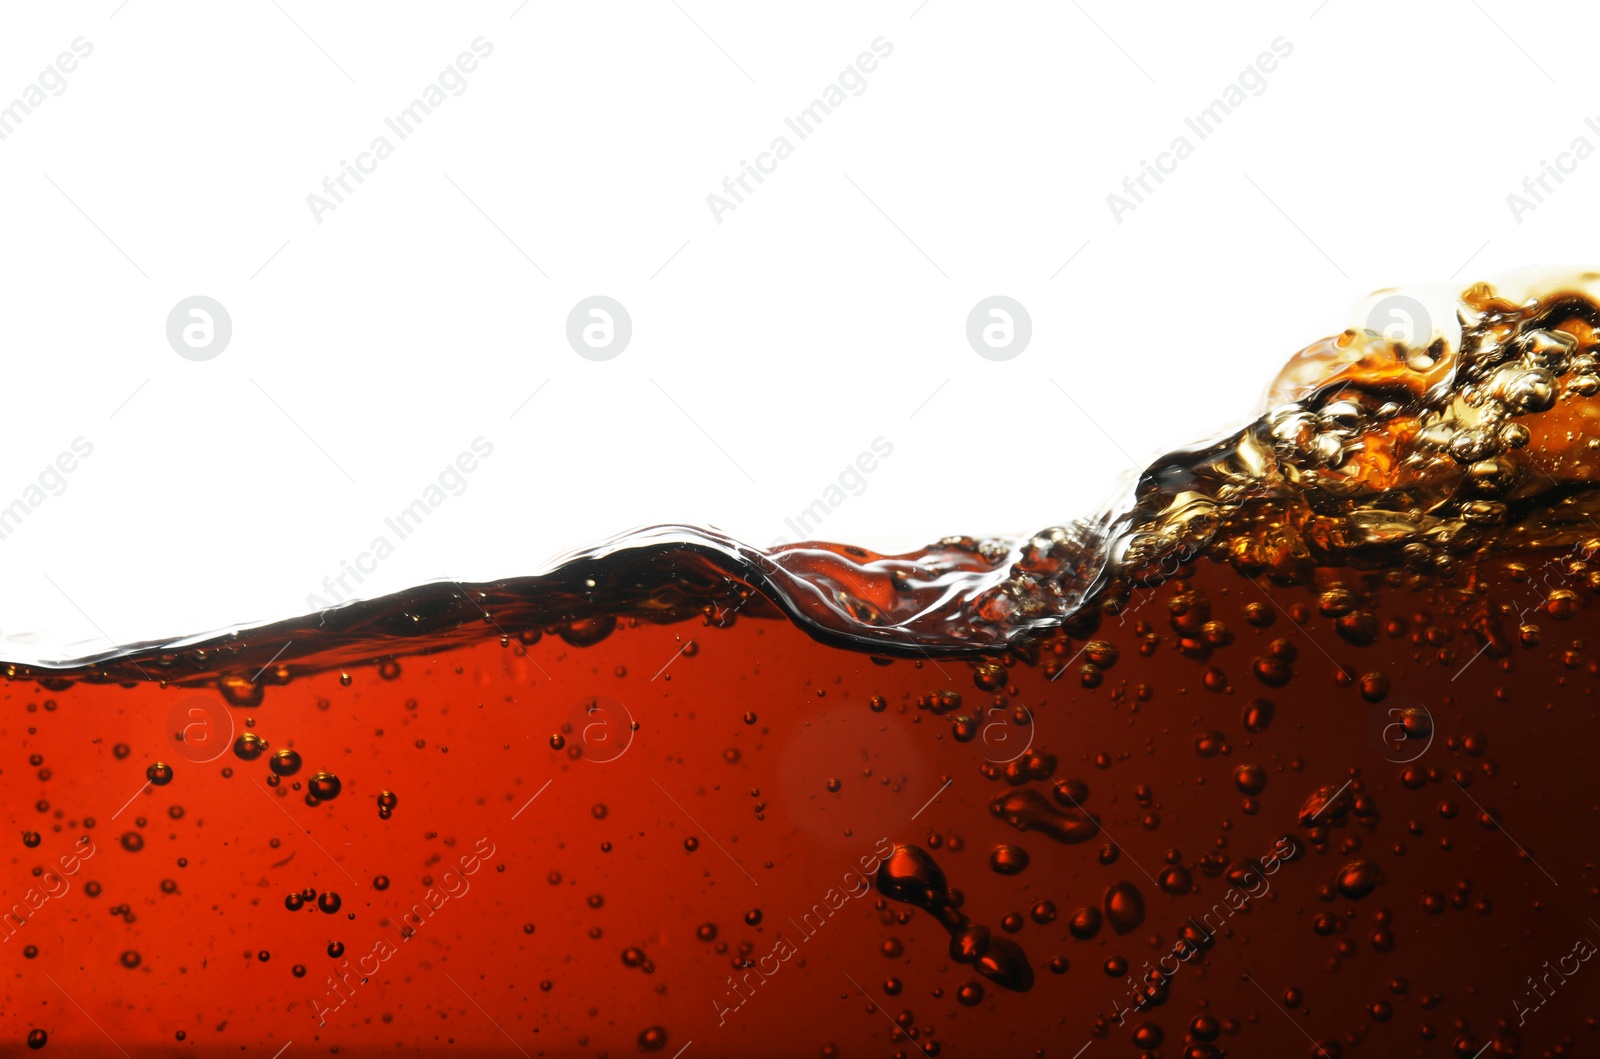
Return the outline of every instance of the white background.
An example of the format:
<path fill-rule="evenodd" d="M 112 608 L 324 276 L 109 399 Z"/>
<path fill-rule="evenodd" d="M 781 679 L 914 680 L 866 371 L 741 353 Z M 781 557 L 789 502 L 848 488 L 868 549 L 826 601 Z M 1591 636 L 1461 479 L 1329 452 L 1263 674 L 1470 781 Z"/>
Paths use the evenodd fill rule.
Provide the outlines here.
<path fill-rule="evenodd" d="M 1136 462 L 1239 426 L 1290 353 L 1351 323 L 1363 296 L 1394 284 L 1472 282 L 1520 265 L 1594 264 L 1598 161 L 1584 160 L 1537 208 L 1515 217 L 1506 198 L 1580 136 L 1600 107 L 1572 43 L 1595 39 L 1600 12 L 1574 4 L 1293 2 L 1220 5 L 966 2 L 754 4 L 710 0 L 424 5 L 102 0 L 86 5 L 9 5 L 0 42 L 0 104 L 23 91 L 80 35 L 94 52 L 0 143 L 5 406 L 0 422 L 0 507 L 14 499 L 79 435 L 95 450 L 0 546 L 0 645 L 9 659 L 56 658 L 297 613 L 478 435 L 494 453 L 360 588 L 365 596 L 440 577 L 482 579 L 538 571 L 560 553 L 639 526 L 681 520 L 766 545 L 880 435 L 894 452 L 814 535 L 902 550 L 950 533 L 1019 534 L 1090 512 L 1110 501 Z M 620 299 L 634 320 L 630 346 L 603 364 L 580 358 L 565 341 L 568 310 L 593 293 Z M 206 363 L 180 359 L 165 339 L 168 311 L 195 293 L 221 300 L 233 320 L 231 344 Z M 978 357 L 965 338 L 968 311 L 993 293 L 1017 298 L 1033 319 L 1030 346 L 1003 364 Z M 403 143 L 384 126 L 481 35 L 494 53 Z M 881 35 L 894 50 L 805 142 L 784 127 Z M 1185 126 L 1280 37 L 1294 49 L 1203 143 Z M 385 133 L 395 152 L 318 224 L 306 196 Z M 781 134 L 795 149 L 741 206 L 715 219 L 706 198 Z M 1106 198 L 1182 134 L 1195 149 L 1138 208 L 1115 218 Z"/>

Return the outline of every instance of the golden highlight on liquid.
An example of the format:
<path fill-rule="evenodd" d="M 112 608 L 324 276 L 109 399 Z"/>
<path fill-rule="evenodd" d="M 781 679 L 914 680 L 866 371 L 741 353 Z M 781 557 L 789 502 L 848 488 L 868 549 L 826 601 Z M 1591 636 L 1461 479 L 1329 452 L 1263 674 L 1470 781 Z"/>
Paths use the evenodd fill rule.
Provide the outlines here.
<path fill-rule="evenodd" d="M 1012 1056 L 1542 1056 L 1599 1054 L 1600 834 L 1589 786 L 1599 671 L 1600 515 L 1593 486 L 1600 468 L 1600 307 L 1585 276 L 1521 300 L 1478 284 L 1460 298 L 1461 337 L 1414 348 L 1359 330 L 1315 343 L 1284 370 L 1273 409 L 1235 436 L 1159 459 L 1140 476 L 1133 507 L 1010 541 L 952 537 L 903 557 L 821 542 L 762 551 L 707 531 L 671 526 L 620 538 L 541 575 L 479 585 L 435 585 L 239 633 L 131 648 L 65 667 L 9 666 L 0 721 L 0 798 L 13 836 L 0 880 L 0 1049 L 77 1055 Z"/>

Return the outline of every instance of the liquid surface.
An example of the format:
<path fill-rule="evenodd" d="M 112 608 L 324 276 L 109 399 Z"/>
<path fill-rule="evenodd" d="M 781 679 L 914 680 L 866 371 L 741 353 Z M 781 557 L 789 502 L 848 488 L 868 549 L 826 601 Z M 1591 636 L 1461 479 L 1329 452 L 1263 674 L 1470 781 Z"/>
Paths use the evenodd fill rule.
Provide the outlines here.
<path fill-rule="evenodd" d="M 0 1047 L 79 1055 L 754 1055 L 835 1056 L 1596 1055 L 1600 972 L 1592 769 L 1600 545 L 1592 485 L 1600 469 L 1600 313 L 1582 280 L 1517 303 L 1480 284 L 1462 296 L 1461 340 L 1414 349 L 1356 331 L 1312 345 L 1284 371 L 1273 410 L 1237 435 L 1159 460 L 1141 475 L 1133 509 L 1005 542 L 950 538 L 908 557 L 821 543 L 763 552 L 705 531 L 667 527 L 611 543 L 541 576 L 479 585 L 438 584 L 257 629 L 129 649 L 64 667 L 11 666 L 0 718 L 0 810 L 8 815 Z"/>

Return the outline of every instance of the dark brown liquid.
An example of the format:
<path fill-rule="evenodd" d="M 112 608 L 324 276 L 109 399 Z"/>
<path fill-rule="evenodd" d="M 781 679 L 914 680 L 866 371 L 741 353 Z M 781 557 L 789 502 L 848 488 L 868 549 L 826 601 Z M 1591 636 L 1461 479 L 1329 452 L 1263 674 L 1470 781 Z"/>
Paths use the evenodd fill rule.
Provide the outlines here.
<path fill-rule="evenodd" d="M 13 838 L 0 947 L 8 974 L 0 1045 L 69 1054 L 616 1055 L 973 1056 L 1594 1055 L 1600 978 L 1593 765 L 1600 526 L 1595 523 L 1596 306 L 1576 294 L 1515 306 L 1478 287 L 1466 294 L 1461 349 L 1406 350 L 1352 332 L 1316 345 L 1298 363 L 1284 406 L 1233 438 L 1159 461 L 1142 476 L 1135 510 L 1007 543 L 955 539 L 892 558 L 824 543 L 763 552 L 695 529 L 656 530 L 576 558 L 548 575 L 481 585 L 444 584 L 185 646 L 147 645 L 55 671 L 13 665 L 0 727 L 0 787 Z"/>

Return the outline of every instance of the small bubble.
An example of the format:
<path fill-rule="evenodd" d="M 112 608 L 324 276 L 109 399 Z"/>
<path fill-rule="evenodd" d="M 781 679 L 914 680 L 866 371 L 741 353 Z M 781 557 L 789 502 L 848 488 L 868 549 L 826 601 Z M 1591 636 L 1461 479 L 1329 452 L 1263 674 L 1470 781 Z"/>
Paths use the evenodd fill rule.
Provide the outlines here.
<path fill-rule="evenodd" d="M 1260 765 L 1248 764 L 1242 764 L 1235 769 L 1234 778 L 1235 787 L 1242 793 L 1251 796 L 1260 794 L 1264 788 L 1267 778 L 1265 770 Z"/>
<path fill-rule="evenodd" d="M 1087 940 L 1094 937 L 1099 931 L 1103 922 L 1103 917 L 1100 911 L 1093 907 L 1083 907 L 1074 912 L 1069 921 L 1068 929 L 1072 936 L 1080 940 Z"/>
<path fill-rule="evenodd" d="M 264 697 L 265 687 L 243 676 L 230 675 L 218 678 L 218 688 L 226 702 L 235 707 L 252 707 L 260 705 Z"/>
<path fill-rule="evenodd" d="M 1340 872 L 1336 884 L 1340 894 L 1353 900 L 1366 896 L 1376 887 L 1379 881 L 1379 870 L 1376 863 L 1367 859 L 1357 859 L 1347 864 Z"/>
<path fill-rule="evenodd" d="M 252 732 L 247 732 L 240 735 L 234 743 L 234 753 L 240 759 L 246 761 L 253 761 L 260 757 L 268 748 L 267 742 L 259 736 Z"/>
<path fill-rule="evenodd" d="M 1158 877 L 1158 886 L 1165 892 L 1176 895 L 1181 895 L 1189 893 L 1193 886 L 1192 877 L 1188 870 L 1181 866 L 1173 865 L 1163 870 Z"/>
<path fill-rule="evenodd" d="M 1148 1053 L 1158 1048 L 1164 1039 L 1164 1034 L 1160 1027 L 1154 1023 L 1147 1022 L 1139 1025 L 1135 1030 L 1132 1037 L 1133 1044 L 1138 1048 Z"/>
<path fill-rule="evenodd" d="M 1026 869 L 1031 861 L 1026 849 L 1013 845 L 1003 844 L 996 847 L 991 853 L 990 866 L 997 873 L 1004 875 L 1015 875 Z"/>
<path fill-rule="evenodd" d="M 1264 698 L 1255 698 L 1243 710 L 1242 723 L 1246 730 L 1252 733 L 1259 733 L 1263 731 L 1271 724 L 1275 711 L 1274 703 Z"/>
<path fill-rule="evenodd" d="M 157 786 L 164 786 L 170 783 L 174 777 L 174 771 L 170 765 L 163 762 L 157 762 L 150 765 L 147 769 L 146 775 L 149 782 Z"/>
<path fill-rule="evenodd" d="M 1106 889 L 1106 918 L 1118 934 L 1125 934 L 1144 923 L 1144 897 L 1139 896 L 1139 889 L 1127 880 L 1113 885 Z"/>

